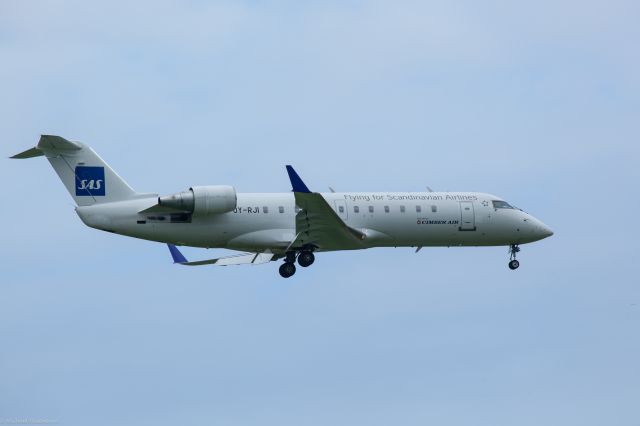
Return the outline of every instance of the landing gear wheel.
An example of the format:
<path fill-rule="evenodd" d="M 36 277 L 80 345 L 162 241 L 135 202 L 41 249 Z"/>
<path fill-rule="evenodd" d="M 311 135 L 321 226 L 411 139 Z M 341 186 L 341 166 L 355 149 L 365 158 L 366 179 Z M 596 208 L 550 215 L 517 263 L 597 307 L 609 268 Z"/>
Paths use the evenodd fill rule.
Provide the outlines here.
<path fill-rule="evenodd" d="M 285 262 L 280 266 L 279 271 L 280 275 L 284 278 L 288 278 L 294 275 L 296 271 L 296 267 L 293 263 Z"/>
<path fill-rule="evenodd" d="M 307 267 L 313 264 L 315 259 L 315 257 L 313 253 L 309 251 L 302 251 L 299 255 L 297 259 L 298 263 L 301 267 Z"/>
<path fill-rule="evenodd" d="M 508 265 L 511 270 L 514 270 L 518 268 L 519 266 L 519 261 L 514 259 L 509 262 Z"/>

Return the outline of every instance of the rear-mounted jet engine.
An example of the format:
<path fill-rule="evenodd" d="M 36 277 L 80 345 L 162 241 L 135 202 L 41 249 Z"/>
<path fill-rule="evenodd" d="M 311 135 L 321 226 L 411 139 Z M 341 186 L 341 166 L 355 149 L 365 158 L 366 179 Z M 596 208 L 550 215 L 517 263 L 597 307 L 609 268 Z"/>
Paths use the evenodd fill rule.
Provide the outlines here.
<path fill-rule="evenodd" d="M 195 215 L 204 215 L 226 213 L 235 209 L 237 205 L 237 197 L 235 189 L 231 186 L 223 185 L 216 185 L 214 186 L 196 186 L 192 187 L 187 191 L 180 192 L 175 194 L 158 198 L 158 204 L 161 206 L 192 213 Z"/>

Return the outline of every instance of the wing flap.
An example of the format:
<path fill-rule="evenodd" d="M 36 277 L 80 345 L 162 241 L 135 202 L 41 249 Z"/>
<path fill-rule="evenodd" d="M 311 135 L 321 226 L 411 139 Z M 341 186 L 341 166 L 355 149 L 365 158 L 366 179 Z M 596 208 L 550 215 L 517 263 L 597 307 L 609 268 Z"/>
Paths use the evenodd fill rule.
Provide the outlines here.
<path fill-rule="evenodd" d="M 314 246 L 324 250 L 337 249 L 356 249 L 363 248 L 364 233 L 350 227 L 343 221 L 320 193 L 311 192 L 291 165 L 286 168 L 292 184 L 296 205 L 301 209 L 296 216 L 296 239 L 291 246 L 295 247 Z"/>
<path fill-rule="evenodd" d="M 301 193 L 295 192 L 296 203 L 301 209 L 296 216 L 296 230 L 298 235 L 293 245 L 297 246 L 312 245 L 324 249 L 357 249 L 363 247 L 362 241 L 365 237 L 365 234 L 348 226 L 335 212 L 320 193 Z"/>

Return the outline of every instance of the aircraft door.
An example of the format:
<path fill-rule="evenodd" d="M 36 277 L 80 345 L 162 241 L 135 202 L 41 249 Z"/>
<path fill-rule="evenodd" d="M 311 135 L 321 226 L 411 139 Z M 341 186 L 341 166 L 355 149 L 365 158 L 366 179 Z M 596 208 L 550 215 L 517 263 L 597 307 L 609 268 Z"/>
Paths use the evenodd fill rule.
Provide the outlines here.
<path fill-rule="evenodd" d="M 345 200 L 335 200 L 334 203 L 336 212 L 343 221 L 346 221 L 348 218 L 348 213 L 347 209 L 346 202 Z"/>
<path fill-rule="evenodd" d="M 461 220 L 459 228 L 460 231 L 476 231 L 475 220 L 475 216 L 473 203 L 468 201 L 463 201 L 465 202 L 460 202 Z"/>

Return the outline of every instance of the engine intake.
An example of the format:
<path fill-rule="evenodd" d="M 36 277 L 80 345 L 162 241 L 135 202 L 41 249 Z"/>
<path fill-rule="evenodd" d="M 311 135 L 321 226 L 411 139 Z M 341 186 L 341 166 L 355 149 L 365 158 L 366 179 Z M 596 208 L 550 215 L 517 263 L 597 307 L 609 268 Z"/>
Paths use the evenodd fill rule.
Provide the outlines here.
<path fill-rule="evenodd" d="M 192 187 L 187 191 L 180 192 L 169 196 L 159 197 L 158 202 L 159 205 L 175 209 L 192 213 L 195 215 L 201 215 L 227 213 L 233 210 L 237 207 L 237 197 L 235 189 L 231 186 L 223 185 L 217 185 L 213 186 L 196 186 Z"/>

